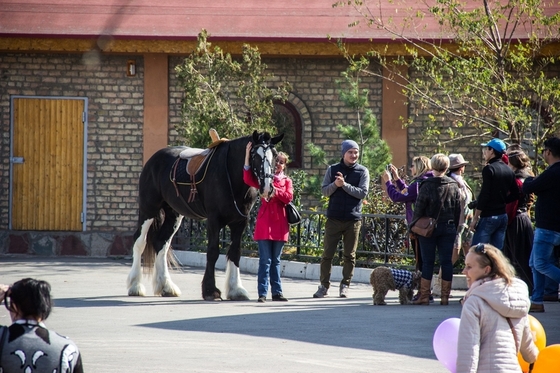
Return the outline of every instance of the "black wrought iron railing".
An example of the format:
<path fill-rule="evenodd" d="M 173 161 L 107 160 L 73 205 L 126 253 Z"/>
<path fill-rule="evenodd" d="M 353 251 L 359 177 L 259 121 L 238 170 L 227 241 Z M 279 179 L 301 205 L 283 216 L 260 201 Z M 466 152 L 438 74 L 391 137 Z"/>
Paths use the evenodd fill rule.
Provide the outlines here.
<path fill-rule="evenodd" d="M 362 227 L 356 255 L 357 266 L 364 267 L 374 267 L 380 265 L 411 267 L 414 263 L 414 253 L 411 246 L 404 216 L 398 215 L 372 214 L 364 214 L 362 220 Z M 323 212 L 301 211 L 303 219 L 301 223 L 291 227 L 290 240 L 285 245 L 283 259 L 311 262 L 319 262 L 323 249 L 322 244 L 326 217 Z M 174 238 L 173 249 L 177 250 L 198 251 L 206 251 L 207 242 L 205 221 L 198 221 L 186 218 Z M 242 255 L 249 256 L 258 256 L 257 244 L 252 238 L 256 215 L 252 214 L 249 225 L 245 231 L 242 240 Z M 229 245 L 229 229 L 225 228 L 221 232 L 220 244 L 221 252 L 225 254 Z M 339 243 L 339 261 L 342 254 L 342 243 Z"/>

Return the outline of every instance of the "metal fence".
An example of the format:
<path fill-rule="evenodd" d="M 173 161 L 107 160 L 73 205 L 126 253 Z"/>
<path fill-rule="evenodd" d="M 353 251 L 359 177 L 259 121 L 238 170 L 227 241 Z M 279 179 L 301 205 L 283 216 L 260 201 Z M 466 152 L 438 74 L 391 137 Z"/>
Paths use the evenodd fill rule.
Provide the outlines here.
<path fill-rule="evenodd" d="M 398 215 L 372 214 L 363 214 L 361 232 L 356 255 L 356 265 L 360 267 L 373 267 L 381 265 L 412 267 L 414 263 L 414 253 L 411 246 L 404 216 Z M 322 243 L 326 218 L 325 213 L 310 211 L 301 211 L 302 219 L 300 224 L 291 226 L 290 237 L 284 248 L 283 259 L 310 262 L 319 262 L 322 252 Z M 207 244 L 206 229 L 206 222 L 189 219 L 185 219 L 174 238 L 173 245 L 173 250 L 206 251 Z M 258 250 L 256 242 L 252 238 L 256 214 L 252 214 L 248 227 L 243 234 L 242 243 L 242 255 L 249 256 L 258 256 Z M 222 255 L 226 253 L 230 240 L 228 227 L 221 230 L 220 246 Z M 342 254 L 342 242 L 338 246 L 339 256 L 334 260 L 335 264 L 341 260 Z"/>

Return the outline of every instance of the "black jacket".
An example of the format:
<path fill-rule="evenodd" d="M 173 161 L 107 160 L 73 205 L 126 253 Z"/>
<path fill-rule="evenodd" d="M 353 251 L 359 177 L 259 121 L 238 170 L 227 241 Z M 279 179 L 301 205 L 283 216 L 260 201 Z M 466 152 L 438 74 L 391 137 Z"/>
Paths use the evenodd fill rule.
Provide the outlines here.
<path fill-rule="evenodd" d="M 346 166 L 342 159 L 340 163 L 329 166 L 325 175 L 322 186 L 322 191 L 323 195 L 329 197 L 329 202 L 326 216 L 329 218 L 346 221 L 351 220 L 361 220 L 362 202 L 368 192 L 370 179 L 369 178 L 369 172 L 367 168 L 357 163 L 351 166 Z M 345 181 L 344 187 L 337 187 L 334 183 L 338 171 L 343 174 Z"/>
<path fill-rule="evenodd" d="M 523 185 L 523 192 L 527 194 L 534 193 L 537 197 L 535 208 L 535 220 L 537 228 L 560 232 L 560 193 L 559 189 L 560 183 L 560 161 L 549 166 L 545 171 L 535 178 L 530 177 L 526 179 Z"/>
<path fill-rule="evenodd" d="M 446 223 L 452 220 L 456 228 L 458 226 L 461 213 L 461 196 L 458 185 L 453 179 L 447 176 L 435 177 L 429 178 L 421 182 L 415 207 L 413 220 L 410 225 L 411 226 L 420 218 L 425 216 L 435 218 L 437 218 L 438 223 Z"/>
<path fill-rule="evenodd" d="M 506 204 L 519 199 L 519 189 L 516 182 L 516 178 L 514 172 L 499 158 L 492 158 L 482 171 L 482 183 L 480 192 L 477 199 L 477 209 L 481 210 L 480 217 L 488 217 L 506 214 Z"/>

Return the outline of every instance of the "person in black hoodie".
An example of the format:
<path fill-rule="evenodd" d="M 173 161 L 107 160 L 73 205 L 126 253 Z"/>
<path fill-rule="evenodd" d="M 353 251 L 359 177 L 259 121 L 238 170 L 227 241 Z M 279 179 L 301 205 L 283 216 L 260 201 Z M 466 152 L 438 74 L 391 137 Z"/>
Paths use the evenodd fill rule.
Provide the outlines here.
<path fill-rule="evenodd" d="M 423 180 L 420 186 L 411 227 L 422 217 L 430 217 L 437 220 L 437 224 L 431 237 L 419 236 L 421 253 L 423 261 L 420 289 L 420 297 L 412 304 L 421 305 L 429 305 L 430 288 L 434 270 L 436 250 L 437 249 L 442 273 L 441 298 L 440 305 L 448 305 L 453 275 L 453 268 L 452 259 L 454 243 L 457 235 L 460 218 L 462 212 L 461 205 L 461 196 L 457 182 L 445 174 L 449 166 L 449 158 L 443 154 L 437 154 L 432 157 L 431 162 L 434 177 Z"/>
<path fill-rule="evenodd" d="M 477 200 L 473 218 L 469 228 L 474 232 L 472 241 L 472 245 L 476 245 L 479 243 L 488 243 L 501 250 L 502 250 L 508 222 L 508 217 L 506 213 L 506 204 L 519 199 L 519 190 L 514 172 L 502 161 L 502 157 L 506 150 L 506 145 L 502 140 L 495 138 L 490 141 L 482 145 L 484 158 L 487 163 L 482 172 L 482 184 Z"/>

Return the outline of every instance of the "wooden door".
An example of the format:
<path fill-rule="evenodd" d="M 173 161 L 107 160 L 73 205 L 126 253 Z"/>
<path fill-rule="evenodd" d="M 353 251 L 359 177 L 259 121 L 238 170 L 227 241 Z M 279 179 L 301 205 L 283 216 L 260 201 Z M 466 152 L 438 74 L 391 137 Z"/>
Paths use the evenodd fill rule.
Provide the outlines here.
<path fill-rule="evenodd" d="M 12 147 L 12 179 L 11 228 L 17 230 L 81 231 L 83 216 L 84 155 L 85 99 L 77 99 L 14 98 L 12 108 L 13 112 Z"/>

